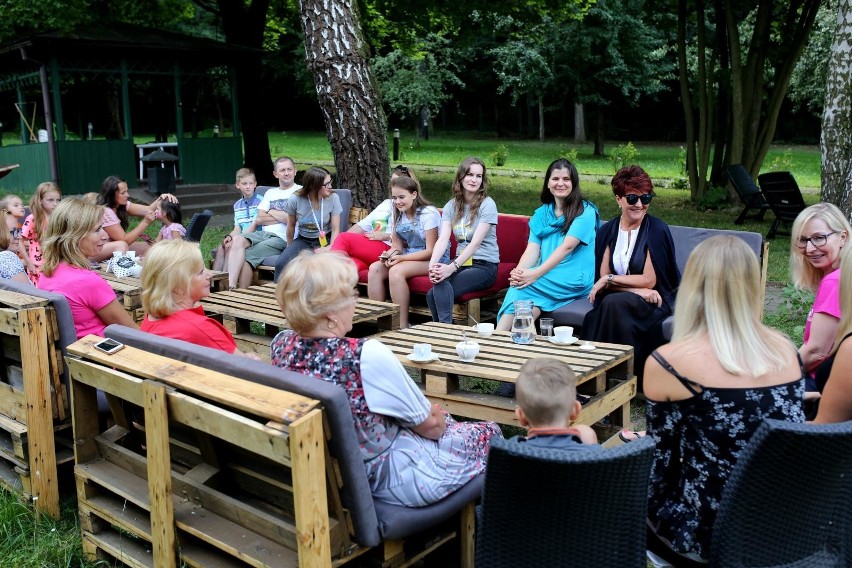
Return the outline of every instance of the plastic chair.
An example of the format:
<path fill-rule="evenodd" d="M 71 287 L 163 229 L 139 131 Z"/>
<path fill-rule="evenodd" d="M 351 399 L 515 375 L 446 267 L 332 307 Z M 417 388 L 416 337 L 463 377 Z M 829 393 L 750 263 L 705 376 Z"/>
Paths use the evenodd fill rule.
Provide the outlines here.
<path fill-rule="evenodd" d="M 647 437 L 609 450 L 596 447 L 574 451 L 541 448 L 506 440 L 492 440 L 489 452 L 479 528 L 476 541 L 476 565 L 489 568 L 527 566 L 593 566 L 597 568 L 646 568 L 646 524 L 649 477 L 654 447 L 653 437 Z"/>
<path fill-rule="evenodd" d="M 767 239 L 771 239 L 777 234 L 790 235 L 790 232 L 782 232 L 778 230 L 782 223 L 792 224 L 800 212 L 806 208 L 801 192 L 792 174 L 787 171 L 763 173 L 758 176 L 758 182 L 763 195 L 776 217 L 767 235 Z"/>
<path fill-rule="evenodd" d="M 202 212 L 193 214 L 186 231 L 185 240 L 193 242 L 200 242 L 203 233 L 213 214 L 212 210 L 206 209 Z"/>
<path fill-rule="evenodd" d="M 852 565 L 852 451 L 852 422 L 823 425 L 794 424 L 776 420 L 767 420 L 755 433 L 739 458 L 725 489 L 714 526 L 710 555 L 710 567 L 779 567 L 792 568 L 847 567 Z"/>
<path fill-rule="evenodd" d="M 763 222 L 765 214 L 769 207 L 759 188 L 749 174 L 742 164 L 735 164 L 730 166 L 726 169 L 726 173 L 731 183 L 744 205 L 743 209 L 734 222 L 737 225 L 743 224 L 746 219 L 753 218 Z M 749 215 L 750 210 L 757 210 L 756 214 Z"/>

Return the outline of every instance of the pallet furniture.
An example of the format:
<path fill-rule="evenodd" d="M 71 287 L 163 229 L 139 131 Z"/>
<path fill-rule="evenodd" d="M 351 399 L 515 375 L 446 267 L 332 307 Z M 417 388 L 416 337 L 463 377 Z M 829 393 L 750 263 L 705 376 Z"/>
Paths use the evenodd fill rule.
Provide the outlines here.
<path fill-rule="evenodd" d="M 539 338 L 531 344 L 521 345 L 511 342 L 511 332 L 495 332 L 489 337 L 481 337 L 470 327 L 438 323 L 428 323 L 401 330 L 379 334 L 378 338 L 392 350 L 404 366 L 420 370 L 423 376 L 423 392 L 431 401 L 440 403 L 451 414 L 519 426 L 515 412 L 516 402 L 509 398 L 465 390 L 459 377 L 469 377 L 515 383 L 521 365 L 529 358 L 552 357 L 563 360 L 571 366 L 578 378 L 578 392 L 591 397 L 584 407 L 576 423 L 592 425 L 608 417 L 612 424 L 624 428 L 631 428 L 630 402 L 636 393 L 637 386 L 633 371 L 633 350 L 631 346 L 597 343 L 592 351 L 581 350 L 578 342 L 571 345 L 557 345 Z M 480 351 L 473 362 L 461 362 L 456 352 L 456 344 L 461 341 L 463 332 L 480 345 Z M 408 357 L 416 343 L 429 343 L 439 360 L 425 363 L 412 362 Z"/>
<path fill-rule="evenodd" d="M 70 308 L 64 297 L 3 279 L 0 283 L 0 340 L 2 344 L 2 359 L 0 363 L 0 483 L 34 506 L 36 511 L 59 519 L 59 491 L 60 471 L 73 461 L 73 446 L 67 387 L 67 379 L 63 359 L 64 347 L 76 339 Z"/>
<path fill-rule="evenodd" d="M 714 236 L 723 235 L 733 235 L 742 239 L 754 252 L 760 264 L 761 290 L 765 293 L 768 269 L 768 256 L 769 244 L 759 233 L 743 231 L 725 230 L 679 226 L 669 226 L 674 241 L 677 266 L 682 275 L 689 256 L 694 248 L 701 242 Z M 576 334 L 580 332 L 586 314 L 593 308 L 587 298 L 581 298 L 548 314 L 542 314 L 543 317 L 552 317 L 556 326 L 562 325 L 573 326 Z M 669 316 L 663 323 L 663 335 L 670 340 L 673 323 L 673 316 Z M 765 300 L 762 295 L 754 300 L 762 307 Z"/>
<path fill-rule="evenodd" d="M 243 351 L 256 353 L 268 361 L 269 357 L 269 347 L 271 340 L 280 330 L 288 327 L 287 322 L 274 296 L 275 284 L 267 283 L 246 288 L 216 292 L 201 301 L 207 315 L 218 320 L 233 334 L 239 349 Z M 380 330 L 390 330 L 399 328 L 399 305 L 360 298 L 357 301 L 353 324 L 373 324 Z M 252 323 L 262 324 L 264 331 L 263 335 L 252 331 Z M 374 333 L 376 328 L 371 328 L 369 333 Z"/>
<path fill-rule="evenodd" d="M 98 272 L 116 293 L 117 298 L 136 323 L 141 322 L 145 315 L 142 305 L 142 287 L 140 278 L 131 276 L 119 277 L 106 270 L 107 262 L 99 264 Z M 211 291 L 228 290 L 228 274 L 224 272 L 211 271 Z"/>
<path fill-rule="evenodd" d="M 270 527 L 276 540 L 291 532 L 293 510 L 289 505 L 289 486 L 299 498 L 300 487 L 289 485 L 288 467 L 279 461 L 260 466 L 253 449 L 240 450 L 235 459 L 222 458 L 220 441 L 207 442 L 207 438 L 228 435 L 231 430 L 219 428 L 219 415 L 228 413 L 235 403 L 232 392 L 262 394 L 252 387 L 270 386 L 292 397 L 303 396 L 303 402 L 318 401 L 322 410 L 323 435 L 318 438 L 319 453 L 304 445 L 295 449 L 294 421 L 288 429 L 293 471 L 322 469 L 317 460 L 325 456 L 324 474 L 315 474 L 326 487 L 327 500 L 315 495 L 307 519 L 296 519 L 296 525 L 318 528 L 324 525 L 316 517 L 328 518 L 328 531 L 297 534 L 315 551 L 314 542 L 323 537 L 330 540 L 327 556 L 318 564 L 339 566 L 361 556 L 372 556 L 378 566 L 404 566 L 446 542 L 457 541 L 462 545 L 460 566 L 472 566 L 474 503 L 481 493 L 483 475 L 476 478 L 443 501 L 419 509 L 395 506 L 373 500 L 358 444 L 348 398 L 339 386 L 215 350 L 114 325 L 107 327 L 104 334 L 129 346 L 107 359 L 86 348 L 85 361 L 98 357 L 109 365 L 97 363 L 109 377 L 103 386 L 116 392 L 120 385 L 138 385 L 143 379 L 171 384 L 176 393 L 168 392 L 172 433 L 177 432 L 175 421 L 193 419 L 208 435 L 172 441 L 172 492 L 179 503 L 192 499 L 196 516 L 209 517 L 204 508 L 221 502 L 211 497 L 199 502 L 176 485 L 179 474 L 191 477 L 195 487 L 209 492 L 260 495 L 239 500 L 249 508 L 258 507 L 266 514 L 259 528 L 253 519 L 235 520 L 231 530 L 248 538 L 256 530 Z M 217 377 L 193 397 L 207 399 L 197 419 L 173 402 L 186 398 L 180 384 L 192 377 Z M 295 418 L 293 414 L 272 419 L 253 439 L 268 439 L 259 450 L 283 455 L 280 446 L 272 447 L 272 437 L 282 433 L 276 425 Z M 188 517 L 177 518 L 180 544 L 206 541 L 208 526 L 199 526 L 192 536 L 187 536 L 181 523 L 193 520 Z M 215 566 L 249 566 L 248 555 L 234 561 L 229 550 L 217 550 Z M 180 455 L 188 455 L 207 464 L 188 471 L 174 464 Z M 121 358 L 136 351 L 133 347 L 144 349 L 143 365 L 134 357 L 125 364 Z M 141 507 L 134 502 L 133 515 L 145 520 L 150 517 L 143 501 Z M 233 432 L 240 446 L 248 448 L 250 439 Z M 75 426 L 79 409 L 76 386 L 73 390 Z M 128 512 L 123 517 L 116 512 L 112 519 L 129 525 Z M 240 411 L 244 421 L 254 420 L 248 411 Z M 84 379 L 88 385 L 91 365 L 87 363 Z M 293 411 L 308 413 L 314 411 L 303 405 Z M 276 562 L 268 566 L 293 566 L 288 562 Z M 266 401 L 266 394 L 245 402 Z M 78 438 L 88 439 L 92 436 L 80 431 Z M 81 440 L 83 452 L 91 445 Z"/>

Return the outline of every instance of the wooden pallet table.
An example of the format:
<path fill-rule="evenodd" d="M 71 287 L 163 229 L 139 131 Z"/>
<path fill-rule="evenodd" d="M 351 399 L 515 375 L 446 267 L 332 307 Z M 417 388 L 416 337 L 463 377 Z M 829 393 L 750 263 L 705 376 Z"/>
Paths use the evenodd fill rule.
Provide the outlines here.
<path fill-rule="evenodd" d="M 239 349 L 246 352 L 254 352 L 268 360 L 270 339 L 282 329 L 288 328 L 287 322 L 274 296 L 275 284 L 267 283 L 250 287 L 213 293 L 202 301 L 206 314 L 222 322 L 234 336 Z M 374 324 L 380 330 L 391 330 L 399 328 L 399 305 L 360 298 L 357 300 L 353 324 Z M 264 334 L 252 332 L 251 323 L 263 324 Z"/>
<path fill-rule="evenodd" d="M 424 379 L 422 387 L 427 397 L 434 402 L 438 402 L 450 413 L 481 420 L 491 420 L 501 424 L 519 426 L 514 411 L 517 403 L 512 399 L 462 389 L 460 377 L 470 377 L 514 383 L 522 365 L 528 358 L 551 357 L 562 360 L 569 364 L 578 376 L 578 392 L 591 397 L 584 406 L 577 423 L 591 425 L 609 417 L 611 424 L 626 428 L 631 427 L 630 402 L 635 396 L 638 384 L 633 373 L 633 346 L 594 343 L 596 349 L 589 351 L 579 349 L 580 342 L 570 345 L 555 345 L 538 337 L 533 344 L 523 345 L 512 343 L 510 332 L 496 332 L 488 337 L 481 337 L 472 328 L 441 323 L 426 323 L 402 330 L 382 333 L 377 337 L 391 349 L 405 366 L 419 369 Z M 462 331 L 480 344 L 480 352 L 473 362 L 464 362 L 459 359 L 454 346 L 462 339 Z M 416 343 L 429 343 L 440 359 L 427 363 L 412 362 L 408 357 Z"/>
<path fill-rule="evenodd" d="M 59 519 L 59 467 L 74 460 L 67 386 L 62 382 L 63 362 L 56 313 L 48 300 L 14 292 L 2 290 L 0 294 L 0 336 L 3 358 L 0 362 L 0 483 L 19 495 L 26 501 L 32 501 L 37 510 Z"/>
<path fill-rule="evenodd" d="M 327 481 L 326 450 L 320 402 L 288 391 L 257 384 L 127 346 L 111 356 L 93 349 L 98 337 L 88 336 L 68 347 L 75 446 L 75 470 L 83 548 L 89 560 L 104 559 L 127 566 L 250 567 L 273 566 L 331 567 L 332 550 L 346 549 L 351 545 L 340 500 L 330 500 L 327 492 L 336 490 Z M 103 391 L 110 401 L 114 421 L 105 426 L 99 419 L 97 391 Z"/>
<path fill-rule="evenodd" d="M 142 287 L 140 278 L 129 276 L 121 278 L 106 270 L 106 263 L 101 263 L 98 273 L 107 281 L 116 293 L 118 300 L 137 323 L 143 320 L 145 314 L 142 305 Z M 211 271 L 211 291 L 228 290 L 228 274 L 224 272 Z"/>

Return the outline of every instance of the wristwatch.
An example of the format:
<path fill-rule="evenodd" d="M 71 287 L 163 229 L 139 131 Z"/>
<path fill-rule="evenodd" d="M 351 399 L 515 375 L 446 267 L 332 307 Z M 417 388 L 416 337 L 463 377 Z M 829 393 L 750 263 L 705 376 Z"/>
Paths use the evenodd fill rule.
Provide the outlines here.
<path fill-rule="evenodd" d="M 611 273 L 607 275 L 606 286 L 608 288 L 613 279 L 615 275 Z"/>

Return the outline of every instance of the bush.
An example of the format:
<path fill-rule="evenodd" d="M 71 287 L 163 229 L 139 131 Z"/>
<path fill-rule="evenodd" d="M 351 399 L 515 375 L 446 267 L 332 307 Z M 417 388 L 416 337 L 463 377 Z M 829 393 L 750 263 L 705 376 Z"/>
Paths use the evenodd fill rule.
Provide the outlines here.
<path fill-rule="evenodd" d="M 705 194 L 699 199 L 697 204 L 701 209 L 708 210 L 715 210 L 724 208 L 728 206 L 728 193 L 726 188 L 721 186 L 714 186 L 707 190 Z"/>
<path fill-rule="evenodd" d="M 503 144 L 499 144 L 495 150 L 489 154 L 492 165 L 499 167 L 505 165 L 507 161 L 509 153 L 507 147 Z"/>
<path fill-rule="evenodd" d="M 565 158 L 576 165 L 577 157 L 577 149 L 569 146 L 565 144 L 559 146 L 558 152 L 555 159 Z"/>
<path fill-rule="evenodd" d="M 634 163 L 636 157 L 640 154 L 631 141 L 624 145 L 620 145 L 613 150 L 610 157 L 614 170 L 612 171 L 616 172 L 626 165 Z"/>

